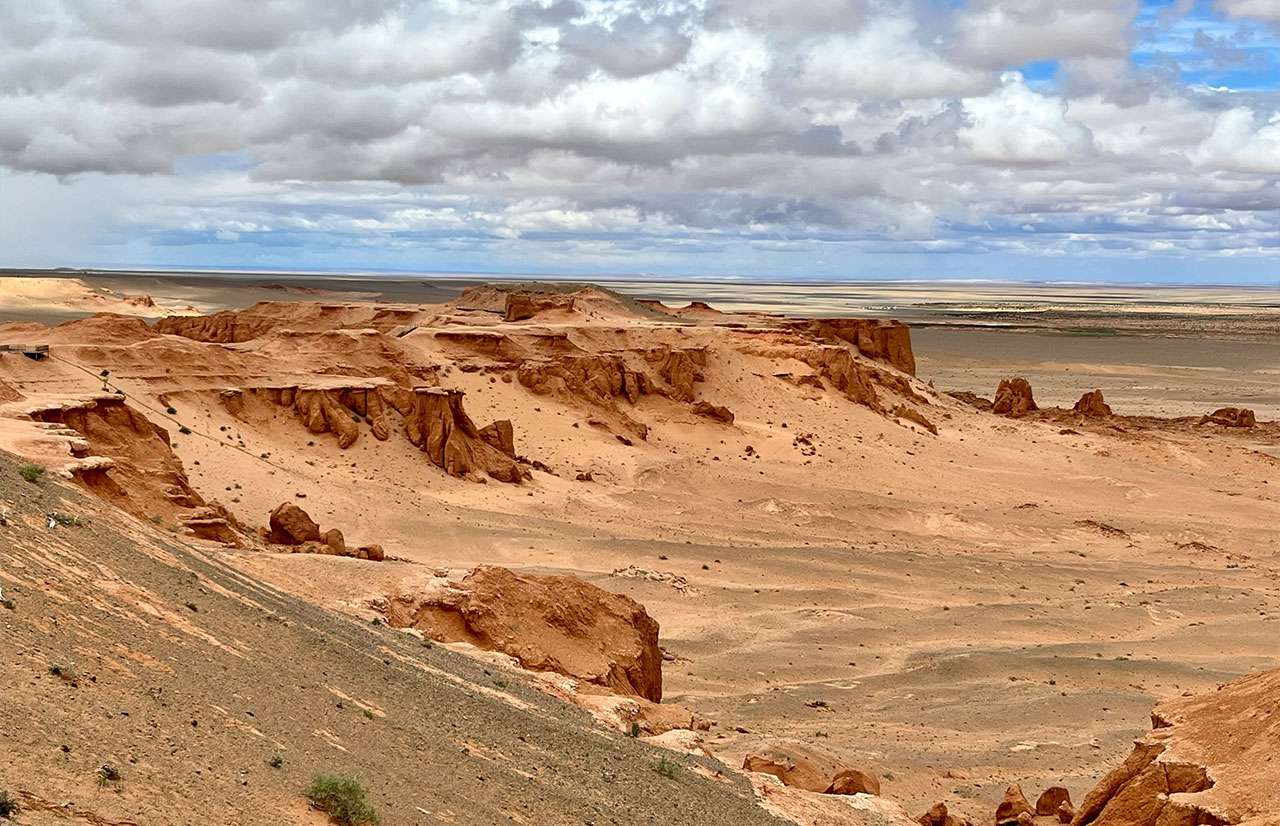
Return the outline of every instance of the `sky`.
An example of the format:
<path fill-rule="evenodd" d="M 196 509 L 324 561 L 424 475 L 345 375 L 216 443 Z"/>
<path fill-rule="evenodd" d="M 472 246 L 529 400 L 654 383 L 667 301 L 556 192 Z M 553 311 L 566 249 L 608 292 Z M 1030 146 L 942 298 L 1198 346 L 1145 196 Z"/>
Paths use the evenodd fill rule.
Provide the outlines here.
<path fill-rule="evenodd" d="M 383 0 L 25 0 L 0 4 L 0 266 L 522 273 L 780 279 L 990 279 L 1280 284 L 1280 0 Z"/>

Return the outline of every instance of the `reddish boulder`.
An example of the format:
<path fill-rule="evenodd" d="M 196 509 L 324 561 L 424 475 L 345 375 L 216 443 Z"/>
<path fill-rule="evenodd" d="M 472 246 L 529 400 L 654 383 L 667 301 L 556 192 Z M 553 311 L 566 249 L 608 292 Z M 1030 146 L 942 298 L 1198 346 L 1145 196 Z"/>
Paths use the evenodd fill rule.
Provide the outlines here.
<path fill-rule="evenodd" d="M 1002 800 L 998 806 L 995 815 L 995 823 L 1002 824 L 1017 822 L 1021 815 L 1034 816 L 1034 811 L 1019 785 L 1015 784 L 1007 788 Z"/>
<path fill-rule="evenodd" d="M 292 503 L 284 503 L 277 507 L 270 515 L 269 521 L 270 531 L 268 539 L 272 544 L 293 545 L 300 545 L 306 542 L 321 542 L 322 537 L 318 524 L 300 507 Z"/>
<path fill-rule="evenodd" d="M 320 540 L 336 555 L 347 555 L 347 549 L 344 536 L 339 529 L 333 528 L 323 533 Z"/>
<path fill-rule="evenodd" d="M 1200 419 L 1199 424 L 1202 425 L 1211 423 L 1226 427 L 1239 428 L 1251 428 L 1256 426 L 1256 417 L 1253 410 L 1242 408 L 1229 407 L 1218 409 Z"/>
<path fill-rule="evenodd" d="M 508 420 L 498 420 L 479 429 L 479 436 L 485 442 L 509 457 L 515 458 L 514 433 L 512 422 Z"/>
<path fill-rule="evenodd" d="M 658 703 L 662 695 L 662 654 L 658 644 L 659 625 L 639 604 L 625 596 L 614 594 L 574 577 L 518 574 L 502 567 L 480 566 L 471 571 L 461 582 L 431 593 L 397 595 L 389 600 L 385 609 L 388 624 L 394 627 L 416 627 L 435 640 L 472 643 L 478 648 L 506 653 L 531 670 L 556 672 Z"/>
<path fill-rule="evenodd" d="M 950 814 L 945 803 L 941 802 L 935 804 L 926 812 L 916 819 L 920 826 L 971 826 L 969 821 Z"/>
<path fill-rule="evenodd" d="M 1091 418 L 1103 418 L 1112 416 L 1112 410 L 1105 401 L 1101 390 L 1095 390 L 1084 393 L 1074 406 L 1073 411 L 1078 414 Z"/>
<path fill-rule="evenodd" d="M 1037 800 L 1035 807 L 1035 814 L 1043 816 L 1055 816 L 1062 805 L 1071 806 L 1070 792 L 1063 786 L 1053 786 L 1044 790 Z"/>
<path fill-rule="evenodd" d="M 992 409 L 995 414 L 1018 418 L 1038 409 L 1034 400 L 1031 386 L 1028 381 L 1020 377 L 1003 379 L 998 387 Z"/>
<path fill-rule="evenodd" d="M 691 410 L 696 415 L 707 417 L 728 424 L 733 424 L 735 417 L 733 413 L 726 407 L 709 403 L 705 401 L 697 401 L 692 406 Z"/>
<path fill-rule="evenodd" d="M 372 561 L 384 561 L 385 557 L 384 549 L 379 545 L 374 544 L 370 545 L 357 547 L 356 558 Z"/>
<path fill-rule="evenodd" d="M 743 764 L 743 770 L 774 775 L 785 785 L 813 792 L 832 794 L 854 794 L 863 793 L 876 795 L 880 794 L 880 784 L 876 776 L 848 766 L 831 754 L 800 743 L 788 741 L 773 741 L 747 755 Z"/>

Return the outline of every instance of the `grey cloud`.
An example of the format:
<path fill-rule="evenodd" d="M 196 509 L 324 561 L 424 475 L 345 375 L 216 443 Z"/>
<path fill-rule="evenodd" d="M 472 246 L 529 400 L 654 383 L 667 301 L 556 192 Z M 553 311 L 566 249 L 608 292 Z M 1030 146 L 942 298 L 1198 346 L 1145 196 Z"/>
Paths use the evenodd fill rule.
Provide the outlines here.
<path fill-rule="evenodd" d="M 1220 219 L 1222 244 L 1253 248 L 1277 229 L 1276 200 L 1279 95 L 1185 87 L 1171 69 L 1135 68 L 1129 58 L 1136 0 L 978 0 L 945 15 L 932 3 L 877 0 L 622 0 L 606 3 L 565 0 L 328 0 L 31 0 L 0 8 L 0 167 L 67 177 L 91 172 L 130 175 L 129 186 L 156 196 L 135 206 L 162 238 L 267 236 L 266 225 L 297 238 L 314 231 L 353 244 L 435 242 L 477 246 L 512 238 L 589 238 L 615 251 L 642 243 L 680 249 L 718 249 L 724 236 L 765 240 L 783 250 L 795 237 L 933 251 L 1023 249 L 1030 233 L 1080 232 L 1079 245 L 1114 236 L 1188 238 L 1197 212 Z M 1029 84 L 1006 70 L 1039 58 L 1062 60 L 1060 86 Z M 1236 59 L 1239 43 L 1203 42 L 1223 62 Z M 1224 11 L 1257 16 L 1256 0 L 1223 0 Z"/>
<path fill-rule="evenodd" d="M 660 16 L 647 20 L 633 13 L 618 18 L 607 28 L 598 24 L 568 26 L 560 38 L 560 47 L 567 52 L 587 60 L 615 76 L 623 78 L 639 77 L 669 68 L 681 62 L 687 55 L 692 44 L 692 38 L 681 30 L 681 21 L 671 16 Z"/>

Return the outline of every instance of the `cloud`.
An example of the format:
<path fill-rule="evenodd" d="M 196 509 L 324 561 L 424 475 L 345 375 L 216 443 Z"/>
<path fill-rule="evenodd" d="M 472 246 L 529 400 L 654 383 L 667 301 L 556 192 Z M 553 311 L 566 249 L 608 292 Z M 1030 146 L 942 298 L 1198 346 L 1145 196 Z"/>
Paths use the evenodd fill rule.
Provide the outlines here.
<path fill-rule="evenodd" d="M 737 266 L 811 255 L 836 267 L 843 254 L 1070 255 L 1275 254 L 1280 96 L 1258 68 L 1268 31 L 1245 17 L 1230 21 L 1189 3 L 1142 10 L 1136 0 L 972 0 L 966 5 L 880 0 L 330 0 L 29 0 L 0 6 L 0 182 L 44 177 L 65 182 L 53 192 L 92 193 L 65 208 L 95 213 L 76 225 L 98 228 L 98 249 L 165 248 L 273 262 L 286 252 L 302 261 L 334 261 L 310 250 L 413 262 L 430 250 L 482 269 L 485 261 L 644 261 L 670 268 L 692 255 Z M 1273 2 L 1221 0 L 1221 12 L 1266 21 Z M 1213 71 L 1255 72 L 1246 92 L 1207 82 Z M 5 215 L 31 220 L 0 191 Z"/>
<path fill-rule="evenodd" d="M 1280 21 L 1280 4 L 1273 0 L 1218 0 L 1217 6 L 1231 16 L 1246 17 L 1267 21 Z"/>

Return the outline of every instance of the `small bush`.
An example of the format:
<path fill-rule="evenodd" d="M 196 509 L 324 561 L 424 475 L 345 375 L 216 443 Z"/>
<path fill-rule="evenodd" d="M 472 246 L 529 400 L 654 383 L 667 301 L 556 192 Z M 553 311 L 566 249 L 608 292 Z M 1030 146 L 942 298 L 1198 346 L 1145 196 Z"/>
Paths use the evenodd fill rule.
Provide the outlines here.
<path fill-rule="evenodd" d="M 45 475 L 46 470 L 43 466 L 35 464 L 26 464 L 20 467 L 19 472 L 23 479 L 30 483 L 37 483 Z"/>
<path fill-rule="evenodd" d="M 377 824 L 379 820 L 377 813 L 368 802 L 366 790 L 357 778 L 335 775 L 327 775 L 322 774 L 314 777 L 305 794 L 314 807 L 328 814 L 331 820 L 341 826 L 359 826 L 363 824 Z"/>
<path fill-rule="evenodd" d="M 77 516 L 56 511 L 50 513 L 48 516 L 55 524 L 64 527 L 77 527 L 85 525 L 84 520 Z"/>
<path fill-rule="evenodd" d="M 670 779 L 674 779 L 679 772 L 681 768 L 680 764 L 663 756 L 653 764 L 654 771 L 661 775 Z"/>
<path fill-rule="evenodd" d="M 101 786 L 106 786 L 119 783 L 122 777 L 118 769 L 110 764 L 103 764 L 96 771 L 97 784 Z"/>
<path fill-rule="evenodd" d="M 54 663 L 49 666 L 49 673 L 54 676 L 66 682 L 73 683 L 78 680 L 78 672 L 74 667 Z"/>
<path fill-rule="evenodd" d="M 184 425 L 179 427 L 178 432 L 183 435 L 191 435 L 192 431 L 189 427 Z"/>
<path fill-rule="evenodd" d="M 6 791 L 0 790 L 0 817 L 7 818 L 14 818 L 21 813 L 21 808 L 17 800 Z"/>
<path fill-rule="evenodd" d="M 274 755 L 269 762 L 269 766 L 273 768 L 281 768 L 284 762 L 283 757 L 279 755 Z"/>
<path fill-rule="evenodd" d="M 177 409 L 171 406 L 166 408 L 166 413 L 169 415 L 177 415 Z"/>

